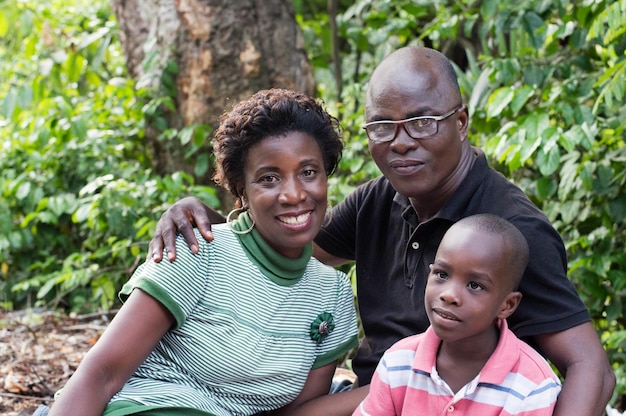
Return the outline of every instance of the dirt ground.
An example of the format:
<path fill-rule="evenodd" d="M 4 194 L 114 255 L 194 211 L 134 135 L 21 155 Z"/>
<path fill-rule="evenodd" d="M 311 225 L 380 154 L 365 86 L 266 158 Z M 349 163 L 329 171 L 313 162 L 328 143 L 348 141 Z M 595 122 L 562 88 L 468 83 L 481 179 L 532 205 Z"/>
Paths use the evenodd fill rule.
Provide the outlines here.
<path fill-rule="evenodd" d="M 30 416 L 40 404 L 50 405 L 53 400 L 53 395 L 65 384 L 80 362 L 83 356 L 95 343 L 117 311 L 84 315 L 68 316 L 50 312 L 19 311 L 10 313 L 0 313 L 0 416 Z M 336 376 L 341 379 L 347 378 L 353 380 L 354 374 L 347 370 L 338 369 Z M 626 414 L 613 409 L 607 409 L 608 416 L 626 416 Z"/>
<path fill-rule="evenodd" d="M 76 368 L 84 355 L 103 332 L 114 312 L 107 314 L 94 314 L 79 316 L 64 316 L 49 312 L 21 312 L 0 313 L 0 415 L 9 416 L 22 416 L 31 415 L 40 404 L 51 404 L 54 393 L 62 387 Z"/>

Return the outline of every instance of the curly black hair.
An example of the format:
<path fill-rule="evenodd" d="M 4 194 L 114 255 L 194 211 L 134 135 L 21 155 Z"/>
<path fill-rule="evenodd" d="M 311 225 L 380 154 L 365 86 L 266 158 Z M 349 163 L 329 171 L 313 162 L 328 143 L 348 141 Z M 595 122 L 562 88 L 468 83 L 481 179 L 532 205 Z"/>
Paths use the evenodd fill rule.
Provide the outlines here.
<path fill-rule="evenodd" d="M 240 203 L 244 185 L 244 168 L 249 148 L 253 145 L 270 136 L 282 136 L 292 132 L 299 132 L 311 135 L 317 142 L 322 153 L 326 175 L 331 175 L 337 168 L 343 148 L 343 143 L 338 120 L 329 114 L 316 100 L 301 93 L 284 89 L 269 89 L 260 91 L 235 105 L 232 110 L 224 113 L 220 119 L 220 125 L 214 135 L 213 148 L 217 164 L 217 169 L 214 179 L 218 184 L 231 192 Z"/>

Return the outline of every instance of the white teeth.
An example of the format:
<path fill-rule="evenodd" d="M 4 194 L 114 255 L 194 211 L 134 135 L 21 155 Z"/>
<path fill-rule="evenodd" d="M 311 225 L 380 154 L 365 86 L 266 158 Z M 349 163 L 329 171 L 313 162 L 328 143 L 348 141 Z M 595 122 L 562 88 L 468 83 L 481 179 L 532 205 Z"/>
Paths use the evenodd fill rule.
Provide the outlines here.
<path fill-rule="evenodd" d="M 290 225 L 298 225 L 303 223 L 306 222 L 311 215 L 311 212 L 307 212 L 309 213 L 302 214 L 295 217 L 291 216 L 283 216 L 279 217 L 280 221 Z"/>

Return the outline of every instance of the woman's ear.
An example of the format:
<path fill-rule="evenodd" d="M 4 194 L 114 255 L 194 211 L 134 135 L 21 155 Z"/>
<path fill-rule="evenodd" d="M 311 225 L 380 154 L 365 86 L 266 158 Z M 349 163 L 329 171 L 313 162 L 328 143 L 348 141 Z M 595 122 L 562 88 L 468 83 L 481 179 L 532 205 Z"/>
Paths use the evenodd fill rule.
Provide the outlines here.
<path fill-rule="evenodd" d="M 497 317 L 503 319 L 507 318 L 515 312 L 522 298 L 521 292 L 514 291 L 508 294 L 503 301 L 500 307 Z"/>
<path fill-rule="evenodd" d="M 247 208 L 247 199 L 245 193 L 245 188 L 242 186 L 237 186 L 236 199 L 236 204 L 238 204 L 240 208 Z"/>

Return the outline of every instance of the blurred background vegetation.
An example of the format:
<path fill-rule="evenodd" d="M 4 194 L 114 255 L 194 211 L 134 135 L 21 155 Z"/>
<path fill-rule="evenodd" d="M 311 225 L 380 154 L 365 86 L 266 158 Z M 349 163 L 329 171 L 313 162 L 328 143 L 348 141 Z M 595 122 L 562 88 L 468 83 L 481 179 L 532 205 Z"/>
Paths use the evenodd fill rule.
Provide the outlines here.
<path fill-rule="evenodd" d="M 315 78 L 318 96 L 343 123 L 347 145 L 340 170 L 331 181 L 331 197 L 336 202 L 362 182 L 380 174 L 368 155 L 367 141 L 360 127 L 363 120 L 363 94 L 371 69 L 388 53 L 403 45 L 428 45 L 446 53 L 456 65 L 464 98 L 470 110 L 471 141 L 485 150 L 493 165 L 525 190 L 532 200 L 547 213 L 565 241 L 569 257 L 569 275 L 589 309 L 619 380 L 613 405 L 624 411 L 626 388 L 626 166 L 626 110 L 624 95 L 626 80 L 626 1 L 588 0 L 446 1 L 405 0 L 291 1 Z M 159 138 L 186 148 L 190 166 L 204 166 L 193 173 L 177 171 L 163 175 L 154 172 L 150 152 L 146 150 L 146 122 L 170 95 L 165 77 L 157 90 L 129 76 L 119 37 L 119 28 L 110 3 L 105 0 L 0 0 L 0 306 L 4 311 L 39 306 L 81 312 L 116 307 L 116 292 L 145 256 L 156 221 L 170 204 L 186 195 L 194 195 L 225 212 L 229 210 L 214 187 L 206 185 L 207 155 L 199 159 L 198 144 L 206 140 L 203 134 L 190 138 L 188 129 L 171 127 Z"/>

